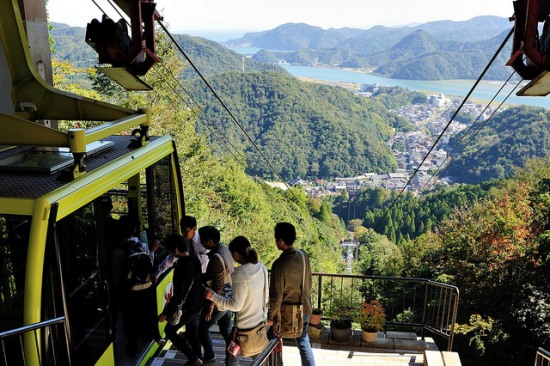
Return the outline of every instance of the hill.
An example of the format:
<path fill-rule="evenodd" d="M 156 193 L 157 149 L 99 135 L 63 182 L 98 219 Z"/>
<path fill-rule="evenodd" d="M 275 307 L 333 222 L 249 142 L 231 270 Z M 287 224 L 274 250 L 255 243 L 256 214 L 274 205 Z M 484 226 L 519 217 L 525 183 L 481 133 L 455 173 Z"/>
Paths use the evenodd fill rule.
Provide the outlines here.
<path fill-rule="evenodd" d="M 264 51 L 252 57 L 259 61 L 265 61 L 269 59 L 282 59 L 290 63 L 305 66 L 323 66 L 368 69 L 377 74 L 396 79 L 427 80 L 477 79 L 507 35 L 508 30 L 488 39 L 464 42 L 453 40 L 440 40 L 425 30 L 419 29 L 405 35 L 398 31 L 389 28 L 377 27 L 375 35 L 366 35 L 347 40 L 337 47 L 326 49 L 302 49 L 288 53 L 271 51 Z M 511 49 L 509 44 L 501 53 L 486 74 L 485 79 L 492 80 L 504 80 L 510 75 L 510 68 L 505 66 Z"/>
<path fill-rule="evenodd" d="M 227 46 L 244 46 L 265 48 L 251 58 L 246 58 L 214 41 L 187 35 L 173 35 L 196 66 L 206 75 L 230 71 L 283 71 L 277 64 L 280 60 L 299 65 L 321 65 L 335 67 L 369 69 L 380 75 L 398 79 L 431 80 L 456 79 L 476 79 L 503 40 L 510 26 L 505 18 L 487 16 L 474 18 L 463 22 L 442 21 L 425 23 L 414 27 L 391 28 L 378 26 L 365 30 L 347 28 L 326 30 L 301 23 L 289 23 L 265 32 L 248 33 L 240 39 L 223 43 Z M 85 28 L 73 27 L 53 22 L 52 36 L 55 40 L 54 57 L 62 61 L 76 62 L 89 67 L 98 62 L 94 50 L 84 42 Z M 509 52 L 509 46 L 487 73 L 486 79 L 502 80 L 508 77 L 510 70 L 505 65 Z M 192 68 L 187 67 L 183 76 L 188 79 L 196 76 Z"/>
<path fill-rule="evenodd" d="M 241 55 L 213 41 L 199 37 L 195 37 L 187 35 L 175 35 L 176 40 L 203 75 L 211 75 L 222 72 L 234 71 L 238 72 L 244 70 L 248 72 L 275 70 L 281 72 L 287 72 L 278 66 L 261 62 L 248 58 L 244 59 Z M 190 66 L 184 69 L 184 78 L 188 78 L 197 77 L 196 73 Z"/>
<path fill-rule="evenodd" d="M 51 28 L 50 35 L 54 40 L 53 53 L 53 57 L 61 61 L 67 61 L 80 67 L 90 67 L 97 63 L 97 54 L 94 49 L 85 43 L 85 37 L 86 29 L 83 27 L 73 27 L 60 23 L 51 23 Z"/>
<path fill-rule="evenodd" d="M 216 42 L 203 38 L 180 34 L 173 36 L 192 61 L 199 69 L 203 75 L 211 75 L 219 72 L 234 71 L 239 71 L 243 69 L 243 59 L 241 55 L 223 46 Z M 60 61 L 67 61 L 72 64 L 82 67 L 91 67 L 97 63 L 97 53 L 90 46 L 85 43 L 85 37 L 86 29 L 83 27 L 72 27 L 65 24 L 57 23 L 52 23 L 51 35 L 55 42 L 53 57 Z M 276 70 L 280 72 L 287 72 L 277 65 L 262 63 L 249 58 L 244 61 L 244 66 L 247 71 L 257 71 Z M 185 67 L 183 78 L 191 78 L 197 76 L 192 67 Z"/>
<path fill-rule="evenodd" d="M 315 49 L 336 47 L 342 42 L 346 40 L 360 35 L 365 32 L 364 30 L 349 28 L 323 30 L 322 28 L 308 25 L 304 23 L 287 23 L 268 31 L 247 33 L 241 38 L 224 42 L 223 44 L 230 47 L 254 47 L 263 48 L 271 50 L 292 51 L 307 48 Z"/>
<path fill-rule="evenodd" d="M 356 97 L 352 93 L 337 88 L 300 83 L 283 72 L 265 72 L 265 64 L 246 59 L 246 74 L 242 76 L 242 56 L 214 42 L 197 37 L 178 36 L 179 41 L 200 71 L 216 82 L 216 88 L 246 127 L 273 158 L 278 171 L 287 179 L 310 176 L 351 176 L 369 171 L 388 172 L 395 168 L 395 159 L 384 143 L 388 138 L 390 128 L 403 125 L 403 121 L 376 101 Z M 480 140 L 468 148 L 449 168 L 447 175 L 460 182 L 476 183 L 490 179 L 508 176 L 515 165 L 521 166 L 522 161 L 531 156 L 543 156 L 548 153 L 547 130 L 543 127 L 548 118 L 546 110 L 521 108 L 513 113 L 493 117 L 499 129 L 479 134 L 488 139 L 489 143 Z M 471 75 L 480 70 L 484 61 L 480 48 L 487 47 L 498 39 L 462 44 L 452 40 L 438 41 L 425 31 L 418 30 L 395 44 L 392 49 L 377 54 L 379 58 L 387 60 L 387 73 L 401 73 L 401 77 L 412 78 L 413 74 L 433 78 L 455 78 L 458 74 L 450 74 L 458 67 L 460 58 L 465 58 L 461 72 Z M 89 57 L 86 53 L 94 51 L 84 43 L 84 29 L 55 24 L 53 33 L 56 43 L 56 57 L 63 58 L 81 67 Z M 272 173 L 242 133 L 226 117 L 223 122 L 231 135 L 230 141 L 238 142 L 249 159 L 248 172 L 266 177 L 274 177 Z M 205 129 L 205 124 L 220 119 L 220 108 L 203 89 L 195 86 L 207 113 L 200 116 L 199 129 Z M 391 61 L 395 54 L 408 56 L 412 61 Z M 189 66 L 184 72 L 190 78 L 196 76 Z M 502 140 L 505 145 L 493 146 L 493 142 Z M 534 122 L 527 125 L 519 123 L 521 119 Z M 422 52 L 424 56 L 418 59 L 411 55 Z M 263 73 L 249 74 L 256 68 Z M 286 142 L 283 149 L 279 144 L 280 140 Z M 271 64 L 268 69 L 281 70 Z M 218 72 L 224 74 L 213 78 Z M 503 158 L 501 151 L 507 152 Z M 506 117 L 506 123 L 500 121 Z M 454 53 L 454 58 L 448 59 Z"/>
<path fill-rule="evenodd" d="M 396 169 L 396 162 L 390 149 L 385 143 L 392 133 L 392 128 L 401 121 L 396 114 L 387 110 L 381 103 L 358 96 L 345 89 L 312 83 L 305 83 L 285 74 L 273 72 L 260 73 L 227 73 L 215 75 L 210 81 L 216 91 L 224 96 L 224 101 L 253 141 L 270 159 L 276 171 L 280 172 L 284 179 L 289 180 L 297 177 L 314 176 L 328 177 L 357 175 L 366 172 L 388 172 Z M 241 147 L 248 160 L 247 174 L 274 178 L 272 170 L 235 123 L 222 112 L 218 102 L 210 96 L 202 83 L 198 81 L 190 86 L 191 92 L 204 108 L 205 113 L 199 116 L 198 128 L 205 129 L 205 124 L 226 133 L 221 138 Z"/>
<path fill-rule="evenodd" d="M 510 22 L 505 18 L 493 16 L 479 16 L 466 21 L 453 21 L 447 20 L 424 23 L 413 27 L 393 27 L 375 26 L 366 30 L 351 28 L 331 29 L 325 30 L 319 27 L 312 26 L 302 23 L 286 23 L 268 31 L 247 33 L 243 37 L 225 42 L 223 43 L 232 47 L 252 47 L 284 51 L 294 51 L 305 48 L 318 49 L 338 47 L 344 42 L 349 42 L 353 43 L 355 39 L 366 39 L 373 42 L 368 47 L 373 50 L 382 49 L 392 45 L 405 36 L 418 30 L 422 30 L 435 37 L 442 40 L 450 40 L 464 42 L 481 40 L 494 37 L 506 29 L 511 29 Z M 377 44 L 378 48 L 371 46 Z"/>
<path fill-rule="evenodd" d="M 493 16 L 483 16 L 460 22 L 446 21 L 431 22 L 412 27 L 389 28 L 382 26 L 373 27 L 367 30 L 349 29 L 331 29 L 325 30 L 304 24 L 289 23 L 268 31 L 257 33 L 250 33 L 239 39 L 226 42 L 231 46 L 245 46 L 263 48 L 264 51 L 254 56 L 255 60 L 266 62 L 283 59 L 289 63 L 306 66 L 322 66 L 369 69 L 380 75 L 398 79 L 431 80 L 454 79 L 476 79 L 507 35 L 511 27 L 507 19 Z M 510 69 L 504 66 L 511 51 L 509 45 L 486 75 L 486 79 L 501 80 L 508 78 Z"/>
<path fill-rule="evenodd" d="M 458 182 L 470 183 L 475 184 L 492 179 L 511 177 L 516 167 L 523 167 L 526 160 L 533 157 L 547 157 L 550 153 L 550 110 L 536 107 L 519 106 L 510 108 L 494 116 L 489 123 L 481 127 L 473 128 L 471 132 L 475 137 L 459 156 L 454 160 L 444 174 Z M 450 141 L 449 145 L 452 149 L 462 136 L 458 135 Z M 469 141 L 468 137 L 463 141 Z"/>

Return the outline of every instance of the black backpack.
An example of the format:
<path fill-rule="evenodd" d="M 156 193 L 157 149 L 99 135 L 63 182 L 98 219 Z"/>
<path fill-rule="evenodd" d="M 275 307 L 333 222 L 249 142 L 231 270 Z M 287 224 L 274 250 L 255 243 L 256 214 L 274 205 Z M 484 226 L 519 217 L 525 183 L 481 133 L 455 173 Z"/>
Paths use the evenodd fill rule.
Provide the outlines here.
<path fill-rule="evenodd" d="M 150 257 L 148 253 L 144 251 L 140 243 L 129 240 L 127 241 L 128 245 L 127 270 L 127 283 L 130 290 L 135 291 L 143 290 L 149 288 L 152 284 L 151 278 L 153 273 L 153 265 Z"/>

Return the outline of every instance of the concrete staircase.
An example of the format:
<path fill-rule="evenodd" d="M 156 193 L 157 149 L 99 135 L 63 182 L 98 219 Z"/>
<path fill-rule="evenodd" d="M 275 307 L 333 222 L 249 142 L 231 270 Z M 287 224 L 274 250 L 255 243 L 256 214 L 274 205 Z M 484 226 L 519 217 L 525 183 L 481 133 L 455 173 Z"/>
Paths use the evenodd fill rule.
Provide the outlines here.
<path fill-rule="evenodd" d="M 424 353 L 424 366 L 461 366 L 461 362 L 458 353 L 454 352 L 449 352 L 445 351 L 441 352 L 432 350 L 426 350 Z"/>
<path fill-rule="evenodd" d="M 317 366 L 326 366 L 343 365 L 350 366 L 373 365 L 396 366 L 460 366 L 460 361 L 457 354 L 450 352 L 440 352 L 431 338 L 420 339 L 413 332 L 379 332 L 377 341 L 373 343 L 367 343 L 362 340 L 360 331 L 354 331 L 351 338 L 348 342 L 337 342 L 330 339 L 330 330 L 326 329 L 318 340 L 311 340 L 312 347 Z M 148 366 L 171 366 L 184 364 L 187 360 L 180 352 L 173 348 L 168 341 L 159 355 L 149 361 Z M 301 366 L 300 356 L 294 340 L 284 340 L 283 357 L 284 366 Z M 222 337 L 215 330 L 212 334 L 215 354 L 218 362 L 207 365 L 224 365 L 225 355 L 225 345 Z M 252 358 L 242 358 L 240 364 L 246 366 L 252 363 Z M 438 363 L 437 355 L 442 359 L 444 354 L 448 363 Z M 458 363 L 450 363 L 454 356 Z"/>

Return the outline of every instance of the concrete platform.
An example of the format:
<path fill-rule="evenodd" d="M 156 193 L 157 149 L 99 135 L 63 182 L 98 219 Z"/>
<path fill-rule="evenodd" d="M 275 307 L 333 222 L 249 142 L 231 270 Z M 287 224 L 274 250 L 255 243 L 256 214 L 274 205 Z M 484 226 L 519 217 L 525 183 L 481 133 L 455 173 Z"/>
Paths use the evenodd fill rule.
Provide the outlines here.
<path fill-rule="evenodd" d="M 379 332 L 377 341 L 373 343 L 367 343 L 362 340 L 360 331 L 354 331 L 349 342 L 337 342 L 330 339 L 330 331 L 327 327 L 319 340 L 312 340 L 311 343 L 317 366 L 330 366 L 346 364 L 346 366 L 361 365 L 413 366 L 424 366 L 424 350 L 438 350 L 432 338 L 419 339 L 415 333 L 401 332 Z M 166 366 L 181 365 L 188 361 L 179 351 L 174 349 L 168 342 L 160 356 L 148 361 L 148 366 Z M 301 366 L 300 356 L 294 340 L 284 340 L 283 355 L 284 366 Z M 207 365 L 223 365 L 225 358 L 225 345 L 222 338 L 217 332 L 213 333 L 214 350 L 216 354 L 217 363 L 210 363 Z M 244 366 L 251 364 L 252 358 L 242 358 L 240 364 Z"/>

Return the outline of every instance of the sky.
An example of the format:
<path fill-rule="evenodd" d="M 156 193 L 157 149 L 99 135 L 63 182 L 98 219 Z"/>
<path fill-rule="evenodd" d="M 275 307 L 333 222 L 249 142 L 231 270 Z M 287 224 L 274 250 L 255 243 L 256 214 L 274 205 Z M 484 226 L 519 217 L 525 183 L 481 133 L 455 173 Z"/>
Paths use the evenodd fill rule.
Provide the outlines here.
<path fill-rule="evenodd" d="M 346 27 L 366 29 L 376 25 L 399 26 L 422 23 L 439 20 L 449 20 L 460 21 L 483 15 L 492 15 L 508 17 L 513 14 L 512 0 L 381 0 L 273 0 L 200 0 L 196 1 L 178 0 L 156 0 L 158 10 L 164 18 L 163 23 L 174 33 L 185 33 L 196 35 L 209 31 L 237 33 L 241 32 L 269 30 L 286 23 L 304 23 L 325 29 Z M 49 0 L 47 7 L 50 21 L 83 27 L 94 18 L 101 18 L 102 13 L 92 0 Z M 113 20 L 121 18 L 114 11 L 110 0 L 94 0 Z"/>

